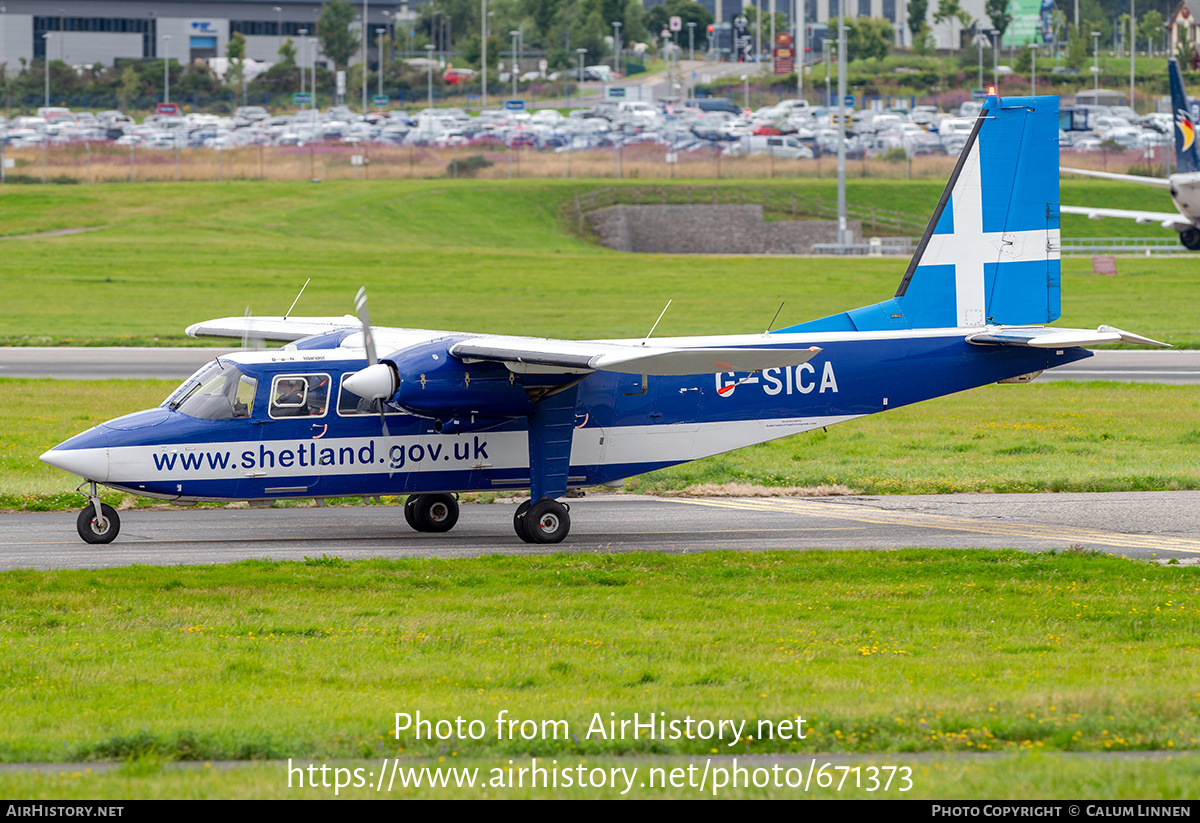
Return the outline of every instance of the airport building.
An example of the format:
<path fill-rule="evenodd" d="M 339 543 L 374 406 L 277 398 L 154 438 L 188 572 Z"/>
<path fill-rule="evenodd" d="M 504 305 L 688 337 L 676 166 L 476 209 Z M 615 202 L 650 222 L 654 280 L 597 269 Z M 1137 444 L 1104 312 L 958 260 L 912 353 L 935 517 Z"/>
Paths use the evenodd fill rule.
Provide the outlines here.
<path fill-rule="evenodd" d="M 285 37 L 298 41 L 298 62 L 304 66 L 324 59 L 316 50 L 314 34 L 321 0 L 56 0 L 0 0 L 0 64 L 11 70 L 46 56 L 76 65 L 111 64 L 120 59 L 168 59 L 186 62 L 225 56 L 225 48 L 232 33 L 239 32 L 247 39 L 247 58 L 273 63 Z M 805 21 L 822 25 L 838 15 L 840 1 L 846 3 L 845 14 L 886 18 L 907 37 L 906 0 L 757 0 L 764 12 L 779 11 L 791 18 L 797 2 L 805 2 Z M 432 0 L 404 2 L 377 2 L 350 0 L 360 15 L 365 5 L 371 32 L 382 27 L 400 47 L 417 18 L 417 6 Z M 699 0 L 720 24 L 727 24 L 756 0 Z M 957 33 L 944 24 L 932 28 L 940 48 L 957 41 Z M 975 18 L 987 21 L 982 0 L 964 0 L 963 7 Z M 309 44 L 300 44 L 301 30 L 308 32 Z M 649 7 L 663 0 L 643 0 Z"/>

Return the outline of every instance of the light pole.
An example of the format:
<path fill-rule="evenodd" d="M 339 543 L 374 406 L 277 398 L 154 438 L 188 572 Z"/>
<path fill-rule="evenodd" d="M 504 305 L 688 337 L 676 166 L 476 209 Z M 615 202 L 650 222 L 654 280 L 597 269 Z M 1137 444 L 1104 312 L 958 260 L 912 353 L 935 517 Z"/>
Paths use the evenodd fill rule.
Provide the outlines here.
<path fill-rule="evenodd" d="M 433 62 L 432 53 L 436 47 L 432 44 L 427 44 L 425 48 L 427 52 L 428 90 L 428 108 L 433 109 L 433 96 L 432 73 Z"/>
<path fill-rule="evenodd" d="M 369 4 L 368 0 L 363 0 L 362 35 L 362 50 L 363 54 L 362 77 L 362 112 L 365 117 L 368 111 L 367 101 L 368 89 L 369 59 L 369 41 L 368 37 L 369 19 Z"/>
<path fill-rule="evenodd" d="M 1130 38 L 1130 87 L 1129 104 L 1130 108 L 1134 108 L 1135 75 L 1136 40 L 1134 8 L 1134 0 L 1130 0 L 1130 20 L 1129 24 Z"/>
<path fill-rule="evenodd" d="M 743 109 L 749 109 L 748 94 L 748 75 L 742 74 L 740 79 L 742 80 L 744 87 L 744 104 Z"/>
<path fill-rule="evenodd" d="M 993 87 L 998 90 L 998 42 L 999 30 L 993 29 L 990 32 L 992 42 L 993 58 Z"/>
<path fill-rule="evenodd" d="M 440 37 L 439 33 L 441 23 L 435 24 L 434 21 L 439 15 L 443 15 L 442 10 L 434 10 L 431 15 L 431 21 L 430 25 L 431 29 L 431 39 L 435 45 L 435 46 L 440 43 Z"/>
<path fill-rule="evenodd" d="M 694 33 L 696 22 L 690 20 L 687 24 L 689 31 L 689 61 L 694 62 Z"/>
<path fill-rule="evenodd" d="M 383 96 L 383 83 L 385 64 L 385 57 L 383 43 L 383 37 L 386 32 L 386 28 L 378 27 L 375 30 L 377 37 L 377 48 L 379 55 L 378 95 Z"/>
<path fill-rule="evenodd" d="M 50 105 L 49 80 L 49 53 L 51 34 L 47 32 L 43 34 L 45 55 L 44 57 L 45 79 L 45 95 L 44 106 L 48 108 Z"/>
<path fill-rule="evenodd" d="M 977 43 L 978 51 L 978 87 L 982 89 L 983 87 L 983 72 L 982 49 L 982 39 L 977 25 L 976 24 L 974 35 Z"/>
<path fill-rule="evenodd" d="M 612 25 L 614 32 L 614 74 L 620 74 L 620 60 L 621 48 L 620 29 L 623 24 L 619 21 L 613 21 Z"/>
<path fill-rule="evenodd" d="M 520 32 L 516 30 L 511 30 L 510 35 L 512 38 L 512 55 L 513 53 L 512 63 L 513 99 L 518 98 L 518 77 L 517 42 Z"/>
<path fill-rule="evenodd" d="M 480 0 L 479 24 L 484 28 L 484 39 L 480 43 L 482 58 L 479 65 L 480 69 L 480 75 L 482 82 L 482 90 L 479 99 L 479 108 L 487 108 L 487 0 Z"/>
<path fill-rule="evenodd" d="M 169 44 L 171 37 L 170 35 L 163 35 L 163 39 L 164 43 L 163 47 L 164 71 L 164 92 L 163 103 L 169 103 Z"/>
<path fill-rule="evenodd" d="M 1039 44 L 1033 43 L 1029 43 L 1028 46 L 1030 50 L 1031 60 L 1031 96 L 1036 96 L 1036 52 Z"/>
<path fill-rule="evenodd" d="M 582 102 L 584 95 L 583 83 L 584 79 L 584 56 L 589 50 L 585 48 L 577 48 L 576 51 L 579 56 L 579 94 L 581 102 Z"/>
<path fill-rule="evenodd" d="M 283 42 L 282 11 L 282 7 L 277 6 L 273 8 L 277 15 L 277 24 L 278 48 L 282 48 Z"/>
<path fill-rule="evenodd" d="M 302 28 L 297 31 L 300 37 L 300 92 L 303 96 L 306 86 L 306 70 L 303 64 L 306 50 L 305 46 L 308 32 L 307 28 Z M 305 103 L 301 103 L 302 109 Z"/>
<path fill-rule="evenodd" d="M 1094 30 L 1091 34 L 1094 41 L 1094 64 L 1092 70 L 1094 77 L 1094 90 L 1098 92 L 1098 78 L 1099 74 L 1098 61 L 1098 39 L 1101 33 Z"/>

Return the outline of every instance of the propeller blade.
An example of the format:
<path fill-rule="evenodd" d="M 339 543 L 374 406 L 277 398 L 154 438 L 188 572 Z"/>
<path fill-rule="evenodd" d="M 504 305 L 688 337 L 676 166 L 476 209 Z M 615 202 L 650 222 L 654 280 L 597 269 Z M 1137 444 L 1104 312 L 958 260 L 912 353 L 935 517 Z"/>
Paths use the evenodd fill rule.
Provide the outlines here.
<path fill-rule="evenodd" d="M 378 362 L 373 334 L 370 320 L 365 287 L 360 287 L 355 299 L 356 313 L 363 325 L 364 345 L 369 365 L 374 367 Z"/>

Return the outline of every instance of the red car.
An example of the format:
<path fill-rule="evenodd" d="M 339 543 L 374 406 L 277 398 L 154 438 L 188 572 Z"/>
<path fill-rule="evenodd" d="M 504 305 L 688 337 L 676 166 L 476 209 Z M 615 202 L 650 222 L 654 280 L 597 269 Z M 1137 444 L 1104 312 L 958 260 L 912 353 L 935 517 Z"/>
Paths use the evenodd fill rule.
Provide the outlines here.
<path fill-rule="evenodd" d="M 443 82 L 449 85 L 455 85 L 461 83 L 466 83 L 474 79 L 478 73 L 473 70 L 465 68 L 448 68 L 442 75 Z"/>

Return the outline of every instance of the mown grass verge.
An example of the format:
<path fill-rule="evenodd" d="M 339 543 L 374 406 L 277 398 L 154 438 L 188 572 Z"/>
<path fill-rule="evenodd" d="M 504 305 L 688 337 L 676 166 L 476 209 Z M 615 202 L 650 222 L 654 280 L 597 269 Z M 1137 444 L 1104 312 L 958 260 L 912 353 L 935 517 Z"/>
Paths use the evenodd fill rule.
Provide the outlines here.
<path fill-rule="evenodd" d="M 346 561 L 325 556 L 305 562 L 248 561 L 224 566 L 6 572 L 0 575 L 0 761 L 120 760 L 148 756 L 168 760 L 315 758 L 677 755 L 805 753 L 1188 750 L 1200 739 L 1200 694 L 1193 675 L 1200 646 L 1200 568 L 1163 566 L 1075 550 L 1044 554 L 992 551 L 909 550 L 893 552 L 715 553 L 693 556 L 651 554 Z M 587 733 L 595 720 L 632 718 L 634 711 L 667 719 L 748 720 L 740 737 L 726 728 L 707 739 L 615 739 Z M 417 740 L 410 730 L 395 736 L 395 712 L 419 712 L 428 720 L 479 719 L 487 733 Z M 494 723 L 502 709 L 511 720 L 566 721 L 563 732 L 497 736 Z M 804 740 L 763 737 L 755 724 L 804 716 Z"/>
<path fill-rule="evenodd" d="M 0 345 L 176 345 L 192 343 L 182 332 L 191 323 L 220 316 L 283 315 L 308 277 L 313 281 L 295 310 L 298 315 L 339 315 L 352 310 L 352 297 L 362 284 L 370 289 L 373 320 L 381 325 L 579 338 L 643 337 L 669 298 L 674 301 L 655 336 L 761 332 L 784 301 L 777 328 L 890 298 L 900 281 L 908 260 L 843 260 L 623 254 L 604 249 L 576 229 L 570 198 L 612 181 L 440 181 L 416 180 L 324 183 L 242 182 L 68 187 L 17 187 L 0 192 L 0 213 L 6 236 L 99 225 L 101 231 L 58 237 L 4 240 L 0 280 L 7 301 L 0 319 Z M 1105 323 L 1184 346 L 1200 346 L 1200 305 L 1194 299 L 1195 275 L 1189 259 L 1121 258 L 1118 277 L 1093 277 L 1088 259 L 1065 260 L 1061 326 L 1092 328 Z M 851 202 L 922 214 L 932 210 L 942 189 L 941 182 L 861 180 L 849 183 Z M 1102 204 L 1116 186 L 1115 206 L 1170 209 L 1163 193 L 1101 181 L 1064 184 L 1078 203 Z M 833 182 L 827 181 L 775 181 L 779 189 L 833 197 Z M 1064 238 L 1096 232 L 1092 221 L 1067 217 Z M 1125 220 L 1117 234 L 1147 230 Z"/>

